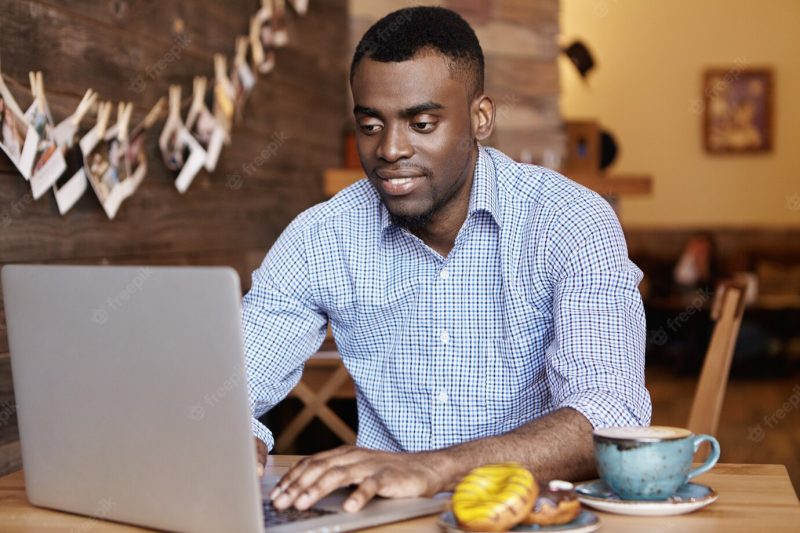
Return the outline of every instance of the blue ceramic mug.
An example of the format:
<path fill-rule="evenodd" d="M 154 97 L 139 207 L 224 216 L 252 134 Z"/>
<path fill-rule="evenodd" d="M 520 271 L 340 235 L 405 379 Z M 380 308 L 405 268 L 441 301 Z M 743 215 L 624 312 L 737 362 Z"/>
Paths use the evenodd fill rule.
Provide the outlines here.
<path fill-rule="evenodd" d="M 674 495 L 680 487 L 696 476 L 711 469 L 719 459 L 720 449 L 718 441 L 710 435 L 696 435 L 685 429 L 660 426 L 644 427 L 623 427 L 603 428 L 594 431 L 594 448 L 600 477 L 613 492 L 622 499 L 633 500 L 664 500 Z M 696 469 L 691 469 L 694 456 L 702 442 L 708 442 L 711 447 L 711 453 L 704 463 Z"/>

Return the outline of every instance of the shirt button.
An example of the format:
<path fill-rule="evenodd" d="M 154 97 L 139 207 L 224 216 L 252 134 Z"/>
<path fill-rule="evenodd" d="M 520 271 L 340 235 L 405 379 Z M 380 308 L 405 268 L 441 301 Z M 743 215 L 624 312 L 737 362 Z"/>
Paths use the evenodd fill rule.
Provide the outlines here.
<path fill-rule="evenodd" d="M 449 271 L 446 269 L 442 269 L 439 275 L 441 279 L 446 280 L 449 278 Z"/>
<path fill-rule="evenodd" d="M 447 330 L 443 330 L 440 335 L 440 339 L 443 344 L 447 344 L 448 343 L 450 339 L 449 334 Z"/>
<path fill-rule="evenodd" d="M 437 396 L 437 400 L 441 403 L 447 403 L 448 399 L 449 399 L 448 395 L 446 391 L 442 390 Z"/>

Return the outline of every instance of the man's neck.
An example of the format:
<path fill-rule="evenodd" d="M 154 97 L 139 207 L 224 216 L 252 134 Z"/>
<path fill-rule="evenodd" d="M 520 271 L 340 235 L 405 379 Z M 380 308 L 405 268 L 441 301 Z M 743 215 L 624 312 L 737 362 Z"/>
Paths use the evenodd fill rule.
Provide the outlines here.
<path fill-rule="evenodd" d="M 468 174 L 462 187 L 446 206 L 436 212 L 425 227 L 412 231 L 415 235 L 443 257 L 447 257 L 454 246 L 456 238 L 468 215 L 471 193 L 473 185 L 474 175 L 478 155 L 475 149 L 466 168 Z"/>

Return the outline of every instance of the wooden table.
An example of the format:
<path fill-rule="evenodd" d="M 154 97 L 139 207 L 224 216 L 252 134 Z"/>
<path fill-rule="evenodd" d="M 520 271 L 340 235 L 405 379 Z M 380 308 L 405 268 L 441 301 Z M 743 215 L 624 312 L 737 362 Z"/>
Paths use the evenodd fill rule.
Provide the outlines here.
<path fill-rule="evenodd" d="M 630 532 L 669 533 L 713 531 L 726 532 L 800 532 L 800 505 L 785 468 L 781 465 L 719 464 L 709 473 L 699 477 L 698 481 L 714 487 L 720 495 L 716 503 L 692 514 L 672 517 L 633 517 L 599 513 L 603 532 Z M 79 531 L 108 531 L 119 532 L 144 530 L 136 528 L 34 507 L 27 502 L 23 474 L 19 471 L 0 478 L 0 532 Z M 435 515 L 364 531 L 379 532 L 440 533 Z M 269 456 L 268 470 L 280 474 L 297 460 L 298 456 Z"/>

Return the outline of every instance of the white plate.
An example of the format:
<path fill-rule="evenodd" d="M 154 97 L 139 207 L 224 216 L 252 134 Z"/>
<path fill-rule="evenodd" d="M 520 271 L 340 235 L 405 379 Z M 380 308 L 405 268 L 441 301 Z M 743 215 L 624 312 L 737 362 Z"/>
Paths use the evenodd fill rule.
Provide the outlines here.
<path fill-rule="evenodd" d="M 616 496 L 601 480 L 576 485 L 576 492 L 579 500 L 583 504 L 601 511 L 625 515 L 644 516 L 664 516 L 686 514 L 706 506 L 716 501 L 718 495 L 714 490 L 707 486 L 695 483 L 688 483 L 682 486 L 675 495 L 668 499 L 659 501 L 641 500 L 623 500 Z"/>
<path fill-rule="evenodd" d="M 544 533 L 548 532 L 571 533 L 590 533 L 595 531 L 600 528 L 599 518 L 589 510 L 582 509 L 580 514 L 572 521 L 566 524 L 549 526 L 530 525 L 532 526 L 520 525 L 516 526 L 509 531 L 513 532 L 529 532 Z M 448 533 L 476 533 L 460 529 L 454 517 L 452 512 L 447 512 L 440 516 L 439 525 Z"/>

